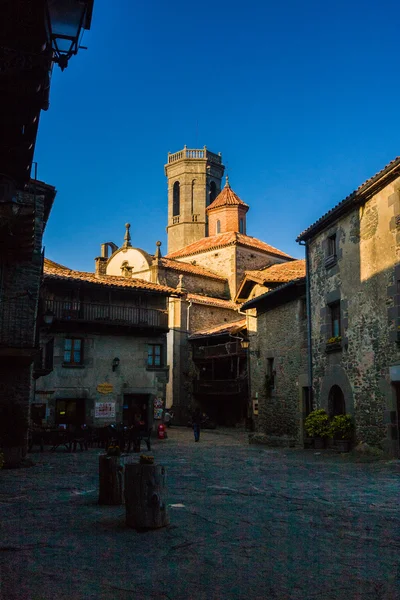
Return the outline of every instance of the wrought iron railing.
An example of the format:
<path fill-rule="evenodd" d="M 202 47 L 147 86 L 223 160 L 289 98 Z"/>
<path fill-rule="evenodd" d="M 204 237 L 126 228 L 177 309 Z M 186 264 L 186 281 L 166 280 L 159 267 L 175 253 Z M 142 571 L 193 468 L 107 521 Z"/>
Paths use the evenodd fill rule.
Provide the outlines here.
<path fill-rule="evenodd" d="M 44 304 L 44 310 L 53 312 L 55 320 L 72 321 L 78 321 L 140 327 L 148 327 L 164 329 L 168 329 L 168 315 L 166 311 L 155 309 L 120 305 L 63 301 L 59 300 L 45 299 Z"/>

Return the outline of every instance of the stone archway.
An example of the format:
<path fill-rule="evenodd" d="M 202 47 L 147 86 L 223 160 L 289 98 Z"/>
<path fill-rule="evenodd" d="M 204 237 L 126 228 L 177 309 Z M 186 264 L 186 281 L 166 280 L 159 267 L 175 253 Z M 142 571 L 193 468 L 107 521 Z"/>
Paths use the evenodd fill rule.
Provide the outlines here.
<path fill-rule="evenodd" d="M 334 365 L 326 371 L 321 383 L 320 394 L 320 407 L 325 409 L 330 414 L 330 392 L 334 386 L 338 387 L 343 394 L 343 398 L 345 410 L 346 413 L 354 416 L 354 404 L 353 391 L 349 380 L 345 370 L 340 365 Z"/>
<path fill-rule="evenodd" d="M 339 385 L 334 384 L 331 388 L 329 392 L 328 399 L 328 413 L 331 418 L 337 415 L 342 415 L 346 414 L 346 407 L 344 395 L 342 390 Z"/>

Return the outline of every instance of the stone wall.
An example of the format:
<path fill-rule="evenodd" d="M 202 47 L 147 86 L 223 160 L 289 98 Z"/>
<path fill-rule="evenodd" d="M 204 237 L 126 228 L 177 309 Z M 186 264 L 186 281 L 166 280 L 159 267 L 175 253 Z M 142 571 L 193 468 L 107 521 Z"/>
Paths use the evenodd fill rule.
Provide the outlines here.
<path fill-rule="evenodd" d="M 35 210 L 32 218 L 33 252 L 30 260 L 21 260 L 1 257 L 0 262 L 1 299 L 0 308 L 0 344 L 1 350 L 0 381 L 0 402 L 13 401 L 22 405 L 28 418 L 30 401 L 32 389 L 31 382 L 31 364 L 34 359 L 36 342 L 36 323 L 42 265 L 42 238 L 44 226 L 44 196 L 27 193 L 18 193 L 17 202 L 26 208 L 30 206 Z"/>
<path fill-rule="evenodd" d="M 188 292 L 197 293 L 209 296 L 229 299 L 229 290 L 226 281 L 198 275 L 182 272 L 183 278 L 183 286 Z M 164 269 L 160 268 L 159 273 L 158 283 L 174 288 L 178 287 L 180 272 L 174 269 Z"/>
<path fill-rule="evenodd" d="M 122 418 L 124 394 L 149 394 L 152 400 L 156 397 L 165 399 L 165 389 L 168 376 L 166 341 L 166 335 L 137 337 L 130 335 L 91 334 L 75 331 L 75 337 L 83 338 L 83 366 L 75 367 L 63 367 L 65 337 L 74 337 L 74 332 L 54 334 L 54 368 L 50 374 L 37 380 L 36 385 L 35 402 L 45 403 L 48 409 L 48 423 L 54 424 L 56 401 L 63 399 L 81 399 L 85 402 L 86 424 L 100 426 L 110 422 L 101 418 L 95 418 L 95 402 L 116 402 L 116 418 L 111 422 L 121 422 Z M 164 351 L 164 367 L 160 369 L 148 369 L 147 364 L 147 356 L 148 344 L 162 344 Z M 105 395 L 97 391 L 98 384 L 108 383 L 113 386 L 112 392 Z M 121 360 L 117 370 L 112 371 L 112 361 L 116 356 Z M 50 337 L 46 335 L 41 338 L 42 346 Z"/>
<path fill-rule="evenodd" d="M 357 439 L 376 445 L 380 445 L 393 454 L 398 454 L 397 428 L 393 416 L 397 411 L 395 391 L 390 379 L 389 367 L 400 363 L 398 331 L 400 313 L 398 292 L 400 279 L 399 260 L 400 236 L 395 219 L 400 213 L 400 179 L 396 179 L 374 196 L 363 206 L 357 207 L 338 222 L 316 236 L 310 243 L 310 277 L 312 304 L 312 340 L 314 396 L 316 405 L 330 409 L 330 391 L 334 385 L 339 386 L 344 395 L 346 411 L 355 417 Z M 331 307 L 334 302 L 340 302 L 341 328 L 341 338 L 334 348 L 326 342 L 332 337 L 331 322 Z M 329 238 L 336 235 L 336 261 L 327 261 Z"/>
<path fill-rule="evenodd" d="M 209 328 L 242 319 L 244 316 L 239 314 L 236 310 L 205 305 L 198 303 L 193 303 L 190 309 L 189 330 L 192 333 L 196 331 Z"/>
<path fill-rule="evenodd" d="M 308 386 L 307 375 L 307 322 L 302 298 L 281 305 L 273 309 L 255 316 L 249 313 L 247 317 L 250 341 L 250 381 L 252 401 L 258 403 L 258 415 L 254 415 L 256 432 L 266 435 L 266 441 L 272 445 L 293 445 L 301 443 L 303 423 L 302 388 Z M 274 385 L 271 389 L 267 375 L 271 370 L 276 372 L 273 378 Z"/>
<path fill-rule="evenodd" d="M 173 252 L 207 236 L 206 217 L 205 210 L 211 182 L 215 182 L 218 194 L 221 188 L 221 180 L 224 170 L 224 166 L 204 159 L 195 159 L 191 158 L 186 160 L 178 160 L 168 164 L 165 169 L 168 180 L 168 252 Z M 178 181 L 180 185 L 180 214 L 174 220 L 173 211 L 173 185 Z"/>
<path fill-rule="evenodd" d="M 239 285 L 243 277 L 245 270 L 252 270 L 259 269 L 269 264 L 284 262 L 283 260 L 260 251 L 237 245 L 233 245 L 222 248 L 217 248 L 191 256 L 179 258 L 179 261 L 200 265 L 228 278 L 231 298 L 234 298 Z"/>

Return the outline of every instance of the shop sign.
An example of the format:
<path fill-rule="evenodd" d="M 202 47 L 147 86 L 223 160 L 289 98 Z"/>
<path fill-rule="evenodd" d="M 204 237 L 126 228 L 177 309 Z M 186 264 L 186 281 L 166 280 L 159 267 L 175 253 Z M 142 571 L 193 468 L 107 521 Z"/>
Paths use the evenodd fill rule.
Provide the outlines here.
<path fill-rule="evenodd" d="M 109 418 L 107 419 L 115 418 L 115 402 L 96 402 L 95 405 L 95 417 L 98 418 Z"/>
<path fill-rule="evenodd" d="M 107 382 L 105 383 L 99 384 L 97 387 L 97 391 L 102 394 L 108 394 L 113 392 L 113 385 Z"/>

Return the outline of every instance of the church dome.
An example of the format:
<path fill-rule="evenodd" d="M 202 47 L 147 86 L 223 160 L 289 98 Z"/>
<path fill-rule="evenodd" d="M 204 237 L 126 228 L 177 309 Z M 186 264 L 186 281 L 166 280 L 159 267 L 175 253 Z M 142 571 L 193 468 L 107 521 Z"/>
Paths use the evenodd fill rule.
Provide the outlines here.
<path fill-rule="evenodd" d="M 249 208 L 249 206 L 241 200 L 238 196 L 231 188 L 229 182 L 228 175 L 226 178 L 226 183 L 223 189 L 220 193 L 215 199 L 207 208 L 207 212 L 224 207 L 229 206 L 239 206 L 246 210 L 246 213 Z"/>

